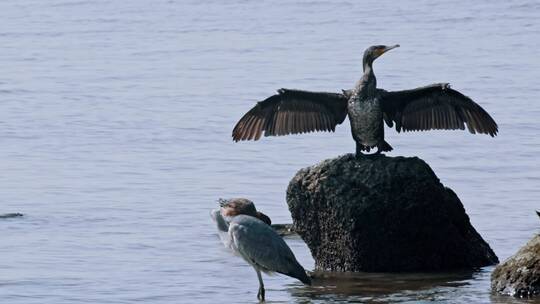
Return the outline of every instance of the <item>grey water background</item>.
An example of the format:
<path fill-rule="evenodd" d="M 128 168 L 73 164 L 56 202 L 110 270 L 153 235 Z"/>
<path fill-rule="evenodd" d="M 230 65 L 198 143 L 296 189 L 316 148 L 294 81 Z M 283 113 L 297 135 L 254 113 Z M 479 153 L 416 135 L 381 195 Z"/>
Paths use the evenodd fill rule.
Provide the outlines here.
<path fill-rule="evenodd" d="M 398 134 L 387 128 L 387 139 L 395 149 L 390 155 L 418 156 L 427 161 L 444 183 L 459 195 L 475 227 L 503 261 L 539 231 L 540 223 L 533 210 L 540 207 L 540 126 L 538 120 L 540 113 L 540 3 L 536 1 L 395 1 L 146 1 L 24 0 L 0 2 L 0 212 L 23 212 L 25 217 L 0 220 L 0 303 L 255 303 L 258 283 L 252 267 L 222 248 L 208 214 L 218 197 L 248 197 L 277 223 L 291 222 L 285 201 L 285 190 L 291 177 L 301 168 L 355 150 L 347 121 L 335 132 L 263 139 L 259 142 L 233 143 L 230 138 L 231 127 L 255 103 L 282 87 L 334 91 L 352 87 L 361 74 L 362 51 L 369 45 L 398 43 L 402 46 L 377 60 L 374 67 L 381 88 L 398 90 L 446 81 L 485 107 L 501 126 L 497 138 L 446 131 Z M 351 281 L 331 281 L 308 288 L 285 276 L 265 276 L 269 303 L 373 302 L 378 303 L 433 301 L 453 303 L 514 302 L 511 298 L 493 296 L 489 291 L 490 266 L 474 272 L 433 275 L 397 275 L 361 274 Z M 286 239 L 303 265 L 311 270 L 314 264 L 306 246 L 297 238 Z"/>

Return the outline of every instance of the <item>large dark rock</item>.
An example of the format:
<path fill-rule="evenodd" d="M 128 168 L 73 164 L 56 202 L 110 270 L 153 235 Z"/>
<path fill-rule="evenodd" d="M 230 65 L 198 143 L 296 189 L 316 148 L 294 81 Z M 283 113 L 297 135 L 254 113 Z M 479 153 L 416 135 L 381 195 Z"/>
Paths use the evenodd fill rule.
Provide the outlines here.
<path fill-rule="evenodd" d="M 540 296 L 540 235 L 537 235 L 531 240 L 514 255 L 501 264 L 496 267 L 492 274 L 491 281 L 491 286 L 493 291 L 498 293 L 521 297 Z"/>
<path fill-rule="evenodd" d="M 296 231 L 308 245 L 315 260 L 317 269 L 340 271 L 369 271 L 380 272 L 429 271 L 473 268 L 497 263 L 498 259 L 489 246 L 473 228 L 458 197 L 451 189 L 444 187 L 429 166 L 419 158 L 374 156 L 357 159 L 352 155 L 345 155 L 299 171 L 290 183 L 287 192 L 287 202 L 292 215 Z"/>

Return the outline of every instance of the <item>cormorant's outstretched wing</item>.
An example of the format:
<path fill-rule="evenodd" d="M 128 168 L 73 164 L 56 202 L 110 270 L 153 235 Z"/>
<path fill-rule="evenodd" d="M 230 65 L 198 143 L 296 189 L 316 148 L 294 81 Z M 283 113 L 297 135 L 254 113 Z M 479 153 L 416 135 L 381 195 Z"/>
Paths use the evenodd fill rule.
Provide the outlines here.
<path fill-rule="evenodd" d="M 347 114 L 347 105 L 349 90 L 342 93 L 311 92 L 305 91 L 284 89 L 280 89 L 277 94 L 270 97 L 258 103 L 242 117 L 233 129 L 232 136 L 234 141 L 247 140 L 258 140 L 264 132 L 264 136 L 275 136 L 300 133 L 305 133 L 315 131 L 335 131 L 335 126 L 343 122 Z"/>
<path fill-rule="evenodd" d="M 448 84 L 442 83 L 427 86 L 410 90 L 388 92 L 384 90 L 378 90 L 381 105 L 385 120 L 389 127 L 392 127 L 394 122 L 397 131 L 420 131 L 434 129 L 465 129 L 465 124 L 471 133 L 481 133 L 488 134 L 493 137 L 498 133 L 498 126 L 491 116 L 481 107 L 471 99 L 457 91 L 450 88 Z"/>

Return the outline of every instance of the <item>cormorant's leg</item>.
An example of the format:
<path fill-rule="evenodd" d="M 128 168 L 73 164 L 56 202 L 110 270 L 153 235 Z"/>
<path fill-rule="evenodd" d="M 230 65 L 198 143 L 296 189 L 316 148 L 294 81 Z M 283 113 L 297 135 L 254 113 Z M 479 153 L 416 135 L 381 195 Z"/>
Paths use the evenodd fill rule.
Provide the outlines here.
<path fill-rule="evenodd" d="M 387 151 L 383 146 L 379 145 L 377 145 L 377 151 L 373 154 L 376 155 L 385 155 L 381 153 L 383 152 L 386 151 Z"/>
<path fill-rule="evenodd" d="M 259 288 L 258 292 L 257 297 L 261 302 L 264 302 L 265 300 L 265 293 L 264 284 L 262 278 L 261 273 L 259 269 L 255 268 L 259 282 Z"/>
<path fill-rule="evenodd" d="M 363 145 L 357 142 L 356 143 L 356 158 L 360 158 L 364 156 L 363 152 L 362 154 L 363 146 Z"/>

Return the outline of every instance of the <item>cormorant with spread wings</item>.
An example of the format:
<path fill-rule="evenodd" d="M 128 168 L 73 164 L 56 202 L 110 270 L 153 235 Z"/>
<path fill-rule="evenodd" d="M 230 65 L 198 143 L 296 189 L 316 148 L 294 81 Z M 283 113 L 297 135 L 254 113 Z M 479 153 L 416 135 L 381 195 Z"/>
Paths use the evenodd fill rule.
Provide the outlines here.
<path fill-rule="evenodd" d="M 345 90 L 341 93 L 314 92 L 286 89 L 279 89 L 278 93 L 258 103 L 242 117 L 233 129 L 232 136 L 234 141 L 249 140 L 257 140 L 262 136 L 276 136 L 317 131 L 335 131 L 336 125 L 341 124 L 348 114 L 351 125 L 352 135 L 356 143 L 356 155 L 361 156 L 363 151 L 368 151 L 377 146 L 377 154 L 383 151 L 391 151 L 392 147 L 384 140 L 384 130 L 383 119 L 389 127 L 395 126 L 397 131 L 421 131 L 435 129 L 467 129 L 472 133 L 482 133 L 494 137 L 498 131 L 498 126 L 491 116 L 480 106 L 468 97 L 453 89 L 446 83 L 434 84 L 410 90 L 396 91 L 387 91 L 376 88 L 376 79 L 372 68 L 373 61 L 384 53 L 400 45 L 390 46 L 379 45 L 369 47 L 365 52 L 363 58 L 363 76 L 352 90 Z"/>

